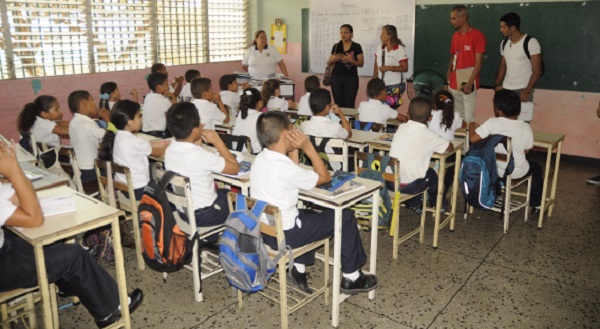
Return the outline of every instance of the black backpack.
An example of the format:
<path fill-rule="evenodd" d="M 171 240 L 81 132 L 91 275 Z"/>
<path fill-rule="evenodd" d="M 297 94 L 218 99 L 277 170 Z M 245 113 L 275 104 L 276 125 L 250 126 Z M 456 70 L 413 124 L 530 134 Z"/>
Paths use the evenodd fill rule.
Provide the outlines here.
<path fill-rule="evenodd" d="M 523 43 L 524 50 L 526 55 L 529 60 L 531 57 L 529 50 L 529 41 L 533 38 L 531 35 L 527 35 Z M 540 77 L 544 75 L 545 73 L 545 65 L 543 57 L 543 53 L 540 53 L 541 59 L 541 73 Z M 502 43 L 502 48 L 504 51 L 505 46 L 510 38 L 505 38 Z"/>

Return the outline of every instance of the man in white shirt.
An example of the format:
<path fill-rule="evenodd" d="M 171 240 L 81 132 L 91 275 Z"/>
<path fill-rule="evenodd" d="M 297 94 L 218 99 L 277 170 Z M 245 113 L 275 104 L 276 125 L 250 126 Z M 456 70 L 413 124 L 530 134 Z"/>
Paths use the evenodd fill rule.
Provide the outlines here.
<path fill-rule="evenodd" d="M 511 12 L 501 17 L 500 22 L 500 30 L 505 39 L 501 42 L 500 51 L 502 55 L 495 82 L 495 90 L 506 89 L 514 91 L 519 94 L 522 104 L 519 119 L 529 122 L 533 119 L 533 95 L 535 86 L 543 72 L 541 47 L 537 39 L 523 33 L 519 30 L 520 26 L 520 17 L 515 13 Z"/>
<path fill-rule="evenodd" d="M 371 122 L 386 125 L 388 119 L 397 119 L 403 122 L 407 122 L 407 117 L 399 112 L 398 110 L 394 110 L 385 103 L 386 91 L 384 81 L 378 78 L 372 78 L 367 85 L 367 95 L 370 100 L 361 102 L 358 109 L 360 122 Z"/>
<path fill-rule="evenodd" d="M 196 107 L 201 121 L 204 125 L 204 129 L 210 130 L 214 130 L 215 123 L 228 123 L 230 119 L 228 110 L 225 107 L 219 94 L 212 91 L 212 84 L 210 79 L 206 78 L 197 78 L 192 81 L 191 86 L 192 95 L 196 98 L 192 102 Z"/>
<path fill-rule="evenodd" d="M 494 110 L 496 117 L 489 119 L 477 128 L 475 122 L 469 124 L 469 135 L 471 144 L 482 140 L 490 135 L 503 135 L 511 138 L 512 154 L 514 161 L 514 169 L 511 175 L 512 179 L 518 179 L 530 173 L 532 174 L 532 179 L 530 197 L 530 204 L 533 208 L 532 213 L 539 213 L 539 207 L 541 203 L 543 183 L 542 170 L 539 164 L 531 160 L 526 159 L 526 155 L 533 146 L 534 139 L 531 127 L 526 123 L 518 119 L 521 104 L 519 96 L 515 92 L 508 90 L 499 90 L 494 96 Z M 497 164 L 499 177 L 503 177 L 507 164 L 506 162 L 499 161 Z M 496 151 L 502 153 L 507 153 L 503 145 L 497 145 Z"/>

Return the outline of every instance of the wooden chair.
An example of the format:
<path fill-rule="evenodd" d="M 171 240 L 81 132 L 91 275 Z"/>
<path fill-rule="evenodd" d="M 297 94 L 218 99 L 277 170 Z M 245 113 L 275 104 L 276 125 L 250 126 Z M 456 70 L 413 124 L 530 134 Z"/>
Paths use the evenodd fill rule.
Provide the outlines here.
<path fill-rule="evenodd" d="M 528 221 L 530 206 L 529 204 L 531 188 L 532 175 L 528 174 L 518 179 L 512 179 L 511 175 L 506 175 L 506 181 L 502 189 L 502 193 L 497 197 L 494 205 L 491 209 L 492 211 L 502 213 L 503 221 L 504 233 L 507 233 L 510 222 L 510 214 L 525 207 L 524 220 Z M 511 137 L 506 137 L 502 140 L 502 144 L 505 146 L 506 154 L 496 152 L 496 161 L 506 162 L 507 163 L 511 160 L 512 152 Z M 513 190 L 523 185 L 523 184 L 527 182 L 526 193 L 518 192 Z M 472 206 L 468 206 L 468 210 L 465 214 L 465 220 L 469 214 L 472 214 L 474 209 Z M 513 196 L 518 197 L 520 200 L 513 199 Z"/>
<path fill-rule="evenodd" d="M 310 287 L 314 290 L 312 294 L 308 294 L 296 288 L 287 286 L 287 276 L 286 265 L 289 261 L 289 255 L 282 256 L 278 263 L 278 279 L 274 275 L 271 279 L 273 282 L 264 290 L 259 293 L 274 302 L 280 304 L 281 328 L 288 329 L 288 315 L 296 311 L 318 297 L 319 295 L 324 294 L 325 300 L 325 305 L 328 305 L 329 289 L 329 238 L 326 238 L 292 250 L 293 256 L 295 258 L 309 251 L 324 247 L 324 257 L 323 261 L 324 265 L 324 284 L 321 288 Z M 264 213 L 274 218 L 275 226 L 269 225 L 261 222 L 261 233 L 277 238 L 277 244 L 280 246 L 285 239 L 280 210 L 271 204 L 266 206 Z M 231 192 L 228 195 L 229 208 L 231 212 L 235 211 L 236 194 Z M 247 197 L 246 201 L 248 209 L 251 209 L 257 200 Z M 279 252 L 265 245 L 270 257 L 275 257 Z M 238 306 L 242 308 L 242 292 L 238 290 Z M 274 283 L 279 285 L 274 287 Z"/>
<path fill-rule="evenodd" d="M 393 258 L 397 260 L 398 254 L 398 246 L 418 233 L 420 243 L 424 243 L 424 230 L 426 214 L 426 195 L 427 189 L 417 194 L 400 194 L 400 164 L 398 159 L 391 157 L 386 169 L 383 169 L 384 173 L 383 176 L 386 181 L 394 184 L 394 190 L 389 192 L 392 203 L 393 210 L 390 228 L 390 235 L 393 236 Z M 400 215 L 399 206 L 406 201 L 422 194 L 423 203 L 420 223 L 419 227 L 400 237 L 399 227 L 400 229 Z M 368 154 L 363 152 L 355 152 L 355 162 L 356 174 L 358 175 L 363 171 L 368 169 L 361 167 L 362 163 L 368 159 Z M 382 156 L 374 153 L 374 161 L 380 163 Z M 385 172 L 387 168 L 391 169 L 392 173 Z"/>
<path fill-rule="evenodd" d="M 73 148 L 69 147 L 61 147 L 59 151 L 59 158 L 60 164 L 64 171 L 70 175 L 75 184 L 76 190 L 81 193 L 86 194 L 81 180 L 81 172 L 78 165 Z"/>
<path fill-rule="evenodd" d="M 11 329 L 12 327 L 11 323 L 20 320 L 22 321 L 26 328 L 37 328 L 37 319 L 35 309 L 35 304 L 41 301 L 41 295 L 36 287 L 33 288 L 19 289 L 0 293 L 0 306 L 1 324 L 3 329 Z M 57 328 L 58 326 L 58 307 L 55 293 L 50 294 L 54 322 Z M 50 292 L 56 292 L 55 284 L 50 284 Z"/>
<path fill-rule="evenodd" d="M 196 302 L 203 302 L 202 281 L 210 277 L 223 271 L 218 258 L 218 254 L 208 250 L 201 250 L 201 267 L 198 249 L 199 247 L 199 240 L 223 231 L 223 225 L 207 227 L 197 227 L 196 225 L 192 195 L 189 178 L 179 175 L 175 175 L 167 189 L 167 195 L 169 200 L 175 207 L 179 207 L 186 215 L 190 222 L 184 221 L 180 215 L 178 210 L 174 209 L 173 213 L 178 225 L 183 232 L 187 234 L 189 239 L 195 236 L 196 231 L 199 237 L 193 241 L 192 256 L 192 264 L 184 267 L 192 271 L 193 275 L 194 289 L 194 297 Z M 160 180 L 166 172 L 159 163 L 153 165 L 152 172 L 154 179 Z M 163 278 L 166 283 L 167 273 L 163 273 Z"/>
<path fill-rule="evenodd" d="M 130 171 L 128 167 L 119 165 L 113 162 L 95 159 L 95 169 L 98 181 L 99 195 L 104 202 L 111 206 L 125 211 L 127 214 L 124 219 L 132 221 L 138 267 L 141 271 L 145 269 L 145 264 L 142 256 L 138 209 L 138 203 L 135 198 L 134 189 Z M 114 174 L 120 174 L 126 176 L 127 184 L 114 180 Z M 128 193 L 128 198 L 123 193 L 123 192 Z"/>
<path fill-rule="evenodd" d="M 353 129 L 367 131 L 371 131 L 378 132 L 382 133 L 385 132 L 385 125 L 372 122 L 361 122 L 357 119 L 355 119 L 353 123 Z"/>
<path fill-rule="evenodd" d="M 311 142 L 317 151 L 317 152 L 326 154 L 327 159 L 323 159 L 328 167 L 332 169 L 331 162 L 341 162 L 343 171 L 348 171 L 348 146 L 347 141 L 343 139 L 327 138 L 318 137 L 312 136 L 308 136 Z M 335 153 L 335 149 L 341 150 Z M 309 163 L 308 159 L 305 159 L 305 162 Z"/>
<path fill-rule="evenodd" d="M 251 141 L 249 137 L 241 135 L 219 134 L 219 136 L 229 150 L 240 152 L 244 152 L 244 148 L 247 149 L 245 153 L 252 154 L 252 150 Z"/>

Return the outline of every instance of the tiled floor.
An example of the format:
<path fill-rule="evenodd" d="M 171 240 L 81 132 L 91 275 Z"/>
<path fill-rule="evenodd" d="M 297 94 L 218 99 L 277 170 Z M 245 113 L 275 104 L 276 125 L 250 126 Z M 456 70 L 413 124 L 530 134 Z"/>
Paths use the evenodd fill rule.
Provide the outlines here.
<path fill-rule="evenodd" d="M 401 246 L 398 261 L 391 258 L 392 240 L 386 233 L 380 232 L 377 267 L 380 283 L 375 300 L 371 301 L 364 295 L 354 296 L 341 305 L 341 328 L 600 328 L 600 187 L 586 185 L 585 180 L 600 173 L 600 168 L 587 167 L 563 161 L 559 177 L 558 200 L 553 217 L 546 221 L 542 230 L 537 229 L 537 220 L 523 222 L 523 212 L 512 214 L 510 230 L 505 235 L 498 214 L 478 212 L 467 221 L 459 217 L 455 232 L 442 231 L 438 250 L 431 248 L 432 220 L 427 221 L 426 244 L 420 245 L 416 237 Z M 132 316 L 132 328 L 279 328 L 279 306 L 257 295 L 245 296 L 243 309 L 238 309 L 233 292 L 221 274 L 204 281 L 204 303 L 194 303 L 191 274 L 187 270 L 170 275 L 167 283 L 163 283 L 161 275 L 148 269 L 143 272 L 137 271 L 133 250 L 125 249 L 127 281 L 130 288 L 139 287 L 145 291 L 145 302 Z M 290 328 L 330 328 L 331 306 L 325 307 L 322 297 L 290 316 Z M 85 309 L 80 306 L 59 312 L 62 328 L 94 328 L 93 321 Z M 417 217 L 404 208 L 401 216 L 408 221 L 405 227 L 417 224 Z M 321 277 L 321 266 L 313 266 L 310 281 Z M 363 234 L 364 245 L 368 247 L 369 234 Z"/>

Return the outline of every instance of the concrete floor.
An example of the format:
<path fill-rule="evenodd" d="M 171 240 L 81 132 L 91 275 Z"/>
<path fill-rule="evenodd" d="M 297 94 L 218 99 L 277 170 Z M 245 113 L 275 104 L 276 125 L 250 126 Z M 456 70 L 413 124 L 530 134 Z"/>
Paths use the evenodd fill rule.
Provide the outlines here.
<path fill-rule="evenodd" d="M 380 283 L 375 300 L 369 301 L 366 294 L 353 296 L 341 305 L 341 328 L 600 328 L 600 187 L 586 185 L 585 180 L 600 173 L 600 169 L 563 161 L 559 175 L 558 200 L 553 217 L 545 221 L 542 231 L 537 228 L 537 220 L 523 222 L 523 211 L 513 214 L 509 231 L 505 235 L 498 214 L 478 211 L 466 222 L 460 215 L 453 233 L 445 229 L 440 235 L 439 249 L 435 250 L 431 247 L 433 222 L 428 218 L 425 244 L 420 245 L 416 236 L 401 246 L 398 261 L 391 259 L 392 239 L 382 231 L 379 236 L 377 271 Z M 170 276 L 165 285 L 160 275 L 148 269 L 142 272 L 137 270 L 133 250 L 125 249 L 128 289 L 141 288 L 145 293 L 144 303 L 132 316 L 132 328 L 276 328 L 280 327 L 278 306 L 257 294 L 244 297 L 244 309 L 237 309 L 234 292 L 221 274 L 204 281 L 204 303 L 195 303 L 193 299 L 191 271 L 181 271 Z M 323 298 L 319 298 L 290 316 L 290 328 L 330 328 L 331 306 L 325 307 Z M 95 328 L 93 321 L 83 306 L 60 311 L 60 323 L 63 328 Z M 418 224 L 418 217 L 402 207 L 403 226 L 407 228 Z M 309 282 L 320 280 L 322 266 L 318 263 L 310 269 Z M 369 246 L 369 234 L 362 233 L 365 248 Z M 542 165 L 545 158 L 535 156 Z"/>

